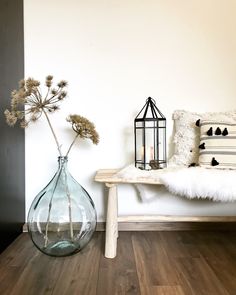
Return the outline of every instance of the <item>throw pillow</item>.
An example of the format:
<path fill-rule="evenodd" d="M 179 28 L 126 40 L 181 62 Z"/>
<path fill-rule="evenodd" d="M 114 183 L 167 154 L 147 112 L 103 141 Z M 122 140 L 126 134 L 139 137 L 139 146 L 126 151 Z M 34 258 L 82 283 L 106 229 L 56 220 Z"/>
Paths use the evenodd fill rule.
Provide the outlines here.
<path fill-rule="evenodd" d="M 170 158 L 169 163 L 173 165 L 183 165 L 188 166 L 193 163 L 198 163 L 199 153 L 198 147 L 200 143 L 200 131 L 196 124 L 197 119 L 208 120 L 212 120 L 220 122 L 231 123 L 236 123 L 236 110 L 231 111 L 227 112 L 220 112 L 198 113 L 190 112 L 182 110 L 176 110 L 172 117 L 174 121 L 175 132 L 173 138 L 174 146 L 174 155 Z"/>
<path fill-rule="evenodd" d="M 199 157 L 199 165 L 203 167 L 211 168 L 236 169 L 236 124 L 229 123 L 225 123 L 214 121 L 205 121 L 200 120 L 199 127 L 200 125 L 200 134 Z"/>

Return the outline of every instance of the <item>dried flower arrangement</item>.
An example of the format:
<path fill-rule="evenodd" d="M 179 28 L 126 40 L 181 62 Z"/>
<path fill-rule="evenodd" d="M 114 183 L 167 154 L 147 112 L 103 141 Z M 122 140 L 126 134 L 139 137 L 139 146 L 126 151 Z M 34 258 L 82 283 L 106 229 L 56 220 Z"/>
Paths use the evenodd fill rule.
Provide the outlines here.
<path fill-rule="evenodd" d="M 46 119 L 56 143 L 60 158 L 64 158 L 62 154 L 61 146 L 59 142 L 49 117 L 49 114 L 59 110 L 59 103 L 65 99 L 67 95 L 66 89 L 67 85 L 67 82 L 63 80 L 58 83 L 56 87 L 53 87 L 53 76 L 50 75 L 46 77 L 45 84 L 47 88 L 45 96 L 43 96 L 40 86 L 40 82 L 32 78 L 30 78 L 19 81 L 19 88 L 11 93 L 11 106 L 10 110 L 6 109 L 4 113 L 5 114 L 7 125 L 14 127 L 18 121 L 22 128 L 26 128 L 30 123 L 34 123 L 43 115 Z M 72 203 L 71 194 L 67 180 L 67 175 L 64 168 L 62 172 L 55 174 L 56 179 L 55 186 L 52 190 L 45 191 L 41 196 L 41 192 L 36 196 L 35 200 L 41 199 L 49 194 L 49 204 L 47 210 L 46 226 L 44 232 L 41 227 L 38 231 L 40 234 L 44 235 L 44 247 L 41 249 L 38 247 L 42 252 L 49 246 L 49 228 L 53 198 L 56 190 L 56 185 L 60 188 L 59 179 L 63 174 L 62 181 L 64 188 L 63 192 L 67 192 L 64 196 L 68 202 L 69 226 L 69 234 L 71 245 L 74 245 L 74 243 L 78 238 L 74 231 L 74 227 L 72 217 Z M 76 134 L 65 155 L 66 159 L 75 142 L 78 137 L 84 139 L 86 138 L 91 140 L 94 144 L 98 144 L 99 140 L 99 136 L 93 123 L 86 118 L 76 114 L 72 115 L 69 115 L 66 120 L 71 124 L 72 129 Z M 35 212 L 39 202 L 37 201 L 37 206 L 32 206 L 29 211 Z M 33 221 L 29 220 L 27 224 L 33 224 Z M 40 223 L 38 217 L 37 218 L 37 227 Z M 82 208 L 82 203 L 80 206 L 76 206 L 76 208 Z M 92 209 L 93 207 L 90 200 L 89 203 Z M 60 230 L 60 223 L 58 223 L 59 232 Z M 87 192 L 84 189 L 80 191 L 85 191 L 88 196 Z M 60 256 L 56 251 L 56 256 Z M 47 185 L 49 186 L 51 182 Z"/>
<path fill-rule="evenodd" d="M 13 90 L 11 94 L 11 110 L 6 109 L 4 113 L 6 118 L 6 121 L 9 126 L 14 126 L 19 121 L 21 127 L 23 128 L 27 127 L 30 123 L 36 122 L 41 116 L 43 114 L 47 121 L 56 143 L 59 155 L 62 156 L 61 146 L 59 142 L 48 115 L 60 109 L 58 103 L 62 101 L 66 98 L 67 94 L 65 90 L 67 86 L 67 82 L 63 80 L 58 83 L 57 87 L 53 87 L 53 76 L 48 75 L 45 81 L 45 85 L 48 89 L 44 98 L 40 88 L 40 82 L 32 78 L 24 79 L 19 82 L 19 90 Z M 68 150 L 66 154 L 67 157 L 73 145 L 78 137 L 90 139 L 94 144 L 98 144 L 99 140 L 99 136 L 95 128 L 94 124 L 84 117 L 75 114 L 68 116 L 67 120 L 71 125 L 73 130 L 76 134 Z"/>

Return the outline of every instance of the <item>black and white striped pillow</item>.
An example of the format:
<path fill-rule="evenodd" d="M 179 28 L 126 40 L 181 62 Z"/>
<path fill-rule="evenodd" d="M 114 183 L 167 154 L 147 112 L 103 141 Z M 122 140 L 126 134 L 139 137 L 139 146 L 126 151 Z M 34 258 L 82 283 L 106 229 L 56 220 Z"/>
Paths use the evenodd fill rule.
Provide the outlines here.
<path fill-rule="evenodd" d="M 205 121 L 201 120 L 199 125 L 200 129 L 200 134 L 199 157 L 199 164 L 200 166 L 209 168 L 210 167 L 226 169 L 236 169 L 236 124 L 219 122 L 213 121 Z"/>

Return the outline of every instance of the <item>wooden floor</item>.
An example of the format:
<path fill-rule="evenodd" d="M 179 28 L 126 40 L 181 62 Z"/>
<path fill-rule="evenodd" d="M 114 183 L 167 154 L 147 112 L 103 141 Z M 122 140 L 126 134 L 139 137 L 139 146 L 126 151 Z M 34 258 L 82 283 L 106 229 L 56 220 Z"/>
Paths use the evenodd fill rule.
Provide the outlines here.
<path fill-rule="evenodd" d="M 136 294 L 151 295 L 155 294 L 162 295 L 189 295 L 193 294 L 198 295 L 236 295 L 236 232 L 190 231 L 186 232 L 119 232 L 118 254 L 114 260 L 103 258 L 104 232 L 96 232 L 90 244 L 81 252 L 71 257 L 59 258 L 50 257 L 40 253 L 32 244 L 27 234 L 23 234 L 0 255 L 0 294 L 5 295 L 39 295 L 43 294 L 64 295 L 96 295 Z"/>

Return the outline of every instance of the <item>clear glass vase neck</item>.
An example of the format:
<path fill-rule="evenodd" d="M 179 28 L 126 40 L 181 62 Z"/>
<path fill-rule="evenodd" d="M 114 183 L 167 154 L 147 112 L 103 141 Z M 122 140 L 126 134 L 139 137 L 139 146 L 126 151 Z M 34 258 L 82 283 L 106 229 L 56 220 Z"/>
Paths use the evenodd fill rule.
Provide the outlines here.
<path fill-rule="evenodd" d="M 66 156 L 59 156 L 58 159 L 59 168 L 63 168 L 62 167 L 66 168 L 67 166 L 68 161 L 68 157 Z"/>

